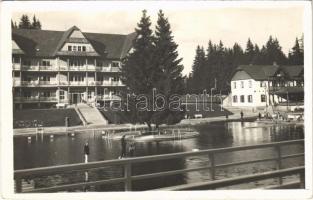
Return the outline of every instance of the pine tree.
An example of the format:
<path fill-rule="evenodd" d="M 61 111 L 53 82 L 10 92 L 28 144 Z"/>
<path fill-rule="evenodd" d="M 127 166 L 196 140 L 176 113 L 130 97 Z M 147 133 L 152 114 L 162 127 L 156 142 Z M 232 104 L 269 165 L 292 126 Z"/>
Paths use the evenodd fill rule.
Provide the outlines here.
<path fill-rule="evenodd" d="M 37 19 L 36 18 L 34 14 L 33 19 L 33 21 L 31 27 L 33 29 L 41 29 L 41 24 L 39 20 Z"/>
<path fill-rule="evenodd" d="M 20 17 L 19 28 L 22 29 L 29 29 L 31 28 L 31 24 L 29 20 L 28 16 L 23 14 L 21 18 Z"/>
<path fill-rule="evenodd" d="M 304 61 L 304 58 L 303 49 L 302 49 L 300 44 L 298 38 L 296 38 L 295 43 L 295 45 L 293 46 L 291 51 L 288 56 L 289 62 L 288 60 L 289 64 L 296 65 L 303 65 Z"/>
<path fill-rule="evenodd" d="M 151 131 L 151 125 L 153 122 L 153 117 L 154 113 L 151 106 L 152 104 L 152 100 L 153 88 L 157 87 L 159 81 L 160 75 L 160 69 L 152 62 L 156 59 L 153 58 L 154 44 L 153 46 L 154 38 L 152 34 L 150 18 L 144 9 L 140 22 L 137 25 L 136 31 L 137 35 L 136 39 L 133 42 L 133 51 L 124 59 L 121 70 L 122 76 L 121 78 L 123 82 L 127 87 L 124 96 L 122 97 L 124 101 L 126 99 L 125 95 L 133 94 L 133 98 L 131 102 L 135 102 L 136 98 L 140 95 L 144 96 L 148 102 L 145 104 L 147 105 L 146 109 L 137 109 L 137 107 L 133 105 L 130 105 L 130 114 L 134 119 L 136 115 L 136 120 L 143 123 L 143 122 L 147 124 Z"/>
<path fill-rule="evenodd" d="M 249 37 L 246 45 L 245 54 L 246 59 L 245 64 L 252 64 L 253 59 L 255 55 L 254 48 L 254 46 L 250 39 Z"/>
<path fill-rule="evenodd" d="M 192 75 L 190 81 L 191 88 L 190 92 L 197 93 L 201 93 L 201 91 L 205 88 L 203 84 L 203 80 L 207 77 L 203 77 L 203 73 L 206 63 L 205 53 L 203 47 L 201 47 L 198 45 L 196 49 L 196 54 L 193 62 L 192 69 Z"/>
<path fill-rule="evenodd" d="M 156 69 L 160 69 L 160 76 L 158 77 L 159 81 L 156 89 L 165 95 L 165 99 L 169 102 L 170 95 L 175 94 L 184 94 L 185 87 L 184 84 L 184 80 L 182 75 L 183 65 L 180 64 L 182 60 L 181 58 L 178 58 L 177 45 L 174 41 L 172 34 L 171 27 L 169 23 L 168 18 L 165 18 L 164 14 L 161 9 L 158 14 L 157 26 L 156 27 L 154 44 L 155 48 L 153 58 L 156 65 Z M 184 112 L 177 111 L 173 111 L 169 110 L 167 105 L 167 107 L 165 110 L 157 113 L 154 117 L 155 124 L 157 125 L 161 123 L 176 123 L 180 121 L 184 116 Z"/>

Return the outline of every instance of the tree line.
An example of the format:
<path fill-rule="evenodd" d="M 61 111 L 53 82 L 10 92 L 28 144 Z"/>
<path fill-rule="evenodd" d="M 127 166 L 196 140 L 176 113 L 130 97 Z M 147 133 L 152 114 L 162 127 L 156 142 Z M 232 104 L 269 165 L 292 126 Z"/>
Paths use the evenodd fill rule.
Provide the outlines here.
<path fill-rule="evenodd" d="M 11 21 L 11 28 L 14 29 L 41 29 L 42 26 L 40 20 L 36 18 L 35 14 L 32 19 L 32 23 L 30 20 L 28 16 L 29 15 L 23 14 L 21 17 L 19 22 L 18 23 L 18 24 L 12 20 Z"/>
<path fill-rule="evenodd" d="M 205 50 L 202 46 L 197 46 L 195 56 L 192 67 L 192 71 L 187 78 L 186 83 L 187 91 L 190 93 L 200 93 L 205 89 L 209 91 L 212 88 L 216 88 L 216 92 L 226 94 L 230 91 L 230 83 L 234 70 L 240 65 L 273 65 L 273 63 L 280 65 L 303 65 L 304 61 L 303 35 L 300 39 L 296 38 L 294 45 L 287 56 L 284 54 L 277 38 L 270 36 L 265 45 L 260 48 L 257 44 L 253 44 L 250 38 L 248 39 L 245 50 L 237 43 L 234 44 L 232 48 L 224 47 L 222 40 L 217 44 L 213 44 L 211 40 L 208 42 L 208 46 Z"/>

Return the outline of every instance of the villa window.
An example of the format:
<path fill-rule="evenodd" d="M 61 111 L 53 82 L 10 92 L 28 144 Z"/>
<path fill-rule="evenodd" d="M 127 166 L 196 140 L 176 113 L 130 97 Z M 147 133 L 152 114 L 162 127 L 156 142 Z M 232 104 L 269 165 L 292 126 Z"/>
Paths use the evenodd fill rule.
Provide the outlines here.
<path fill-rule="evenodd" d="M 78 51 L 81 51 L 81 46 L 78 46 Z"/>
<path fill-rule="evenodd" d="M 112 67 L 119 67 L 119 62 L 112 62 Z"/>
<path fill-rule="evenodd" d="M 51 65 L 50 61 L 44 60 L 43 60 L 41 64 L 43 66 L 51 66 Z"/>
<path fill-rule="evenodd" d="M 86 52 L 84 51 L 86 51 L 86 46 L 82 46 L 82 51 Z"/>
<path fill-rule="evenodd" d="M 237 103 L 237 96 L 235 94 L 233 97 L 233 102 L 236 103 Z"/>
<path fill-rule="evenodd" d="M 253 98 L 252 95 L 248 95 L 248 102 L 251 103 L 253 102 Z"/>
<path fill-rule="evenodd" d="M 244 81 L 241 81 L 241 88 L 244 88 Z"/>
<path fill-rule="evenodd" d="M 59 96 L 60 100 L 64 100 L 65 96 L 64 91 L 59 91 Z"/>
<path fill-rule="evenodd" d="M 19 63 L 20 61 L 20 59 L 16 57 L 13 57 L 13 58 L 12 62 L 15 63 Z"/>
<path fill-rule="evenodd" d="M 249 88 L 252 88 L 252 81 L 250 79 L 248 83 L 249 84 Z"/>
<path fill-rule="evenodd" d="M 243 103 L 244 103 L 245 100 L 244 95 L 241 95 L 240 98 L 240 102 Z"/>
<path fill-rule="evenodd" d="M 72 46 L 69 45 L 68 47 L 68 51 L 72 51 Z"/>
<path fill-rule="evenodd" d="M 266 102 L 266 95 L 261 95 L 261 102 Z"/>
<path fill-rule="evenodd" d="M 77 51 L 77 46 L 73 46 L 73 51 Z"/>

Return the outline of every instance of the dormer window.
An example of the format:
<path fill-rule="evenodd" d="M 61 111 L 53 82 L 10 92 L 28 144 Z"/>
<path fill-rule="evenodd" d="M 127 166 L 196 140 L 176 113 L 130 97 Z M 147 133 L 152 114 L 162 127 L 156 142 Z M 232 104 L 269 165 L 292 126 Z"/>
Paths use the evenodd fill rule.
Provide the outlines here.
<path fill-rule="evenodd" d="M 112 67 L 119 67 L 119 62 L 112 62 Z"/>

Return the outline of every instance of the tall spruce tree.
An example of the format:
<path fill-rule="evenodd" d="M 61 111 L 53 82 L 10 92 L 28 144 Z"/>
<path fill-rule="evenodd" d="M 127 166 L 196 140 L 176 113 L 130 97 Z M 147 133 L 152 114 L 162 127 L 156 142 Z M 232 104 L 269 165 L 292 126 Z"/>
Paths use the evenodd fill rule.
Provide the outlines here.
<path fill-rule="evenodd" d="M 254 46 L 253 43 L 252 43 L 250 38 L 249 37 L 246 45 L 245 53 L 246 61 L 245 59 L 245 64 L 252 64 L 254 56 L 255 56 Z"/>
<path fill-rule="evenodd" d="M 288 56 L 289 62 L 288 60 L 289 64 L 296 65 L 303 65 L 304 61 L 304 56 L 303 49 L 302 49 L 300 44 L 298 38 L 296 38 L 295 43 L 296 44 L 292 47 L 291 51 Z"/>
<path fill-rule="evenodd" d="M 128 102 L 129 104 L 136 103 L 136 100 L 139 95 L 142 95 L 143 103 L 138 110 L 136 105 L 128 105 L 132 117 L 136 117 L 136 121 L 147 124 L 150 130 L 153 116 L 153 111 L 151 111 L 152 96 L 153 88 L 155 87 L 155 83 L 158 81 L 157 74 L 160 74 L 159 70 L 155 68 L 155 66 L 153 63 L 153 53 L 154 49 L 153 42 L 154 39 L 152 34 L 150 17 L 147 14 L 146 10 L 144 10 L 140 21 L 137 25 L 137 28 L 135 29 L 137 36 L 133 43 L 133 50 L 124 60 L 121 69 L 122 76 L 121 78 L 123 82 L 126 86 L 126 90 L 123 96 L 123 100 L 127 99 L 127 95 L 132 94 L 131 101 Z"/>
<path fill-rule="evenodd" d="M 39 18 L 38 20 L 34 14 L 33 19 L 31 26 L 32 29 L 41 29 L 41 24 L 39 20 Z"/>
<path fill-rule="evenodd" d="M 174 41 L 172 34 L 171 27 L 167 17 L 166 19 L 161 9 L 158 14 L 157 26 L 156 27 L 154 45 L 154 56 L 153 56 L 156 69 L 160 69 L 160 74 L 158 77 L 157 84 L 155 88 L 165 96 L 166 103 L 170 102 L 170 96 L 174 94 L 184 94 L 185 87 L 184 84 L 184 80 L 182 75 L 183 65 L 181 65 L 182 58 L 178 58 L 177 45 Z M 178 122 L 184 117 L 184 112 L 172 110 L 168 109 L 168 104 L 165 105 L 165 110 L 157 112 L 154 116 L 153 122 L 158 126 L 161 123 L 165 123 L 169 124 Z"/>
<path fill-rule="evenodd" d="M 19 28 L 22 29 L 29 29 L 31 28 L 31 24 L 29 19 L 27 15 L 23 14 L 21 18 L 20 17 Z"/>
<path fill-rule="evenodd" d="M 191 90 L 188 92 L 197 93 L 201 93 L 204 88 L 203 84 L 203 80 L 207 77 L 203 77 L 203 73 L 206 63 L 205 53 L 203 47 L 201 47 L 198 45 L 196 50 L 196 54 L 193 62 L 192 69 L 192 77 L 191 75 L 190 80 Z"/>

